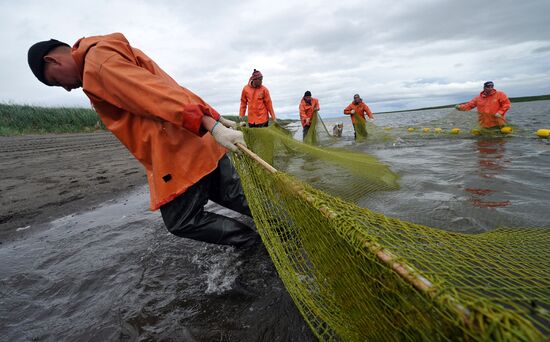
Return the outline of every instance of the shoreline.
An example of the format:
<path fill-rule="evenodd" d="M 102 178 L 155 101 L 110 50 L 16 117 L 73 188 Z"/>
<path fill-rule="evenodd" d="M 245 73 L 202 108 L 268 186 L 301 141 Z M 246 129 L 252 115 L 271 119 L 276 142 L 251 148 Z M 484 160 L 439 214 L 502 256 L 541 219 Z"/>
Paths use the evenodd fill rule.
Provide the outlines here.
<path fill-rule="evenodd" d="M 73 213 L 91 209 L 109 199 L 123 194 L 147 183 L 145 171 L 141 165 L 110 132 L 96 132 L 92 133 L 54 134 L 0 137 L 0 171 L 2 175 L 0 182 L 0 241 L 10 240 L 18 236 L 15 232 Z"/>

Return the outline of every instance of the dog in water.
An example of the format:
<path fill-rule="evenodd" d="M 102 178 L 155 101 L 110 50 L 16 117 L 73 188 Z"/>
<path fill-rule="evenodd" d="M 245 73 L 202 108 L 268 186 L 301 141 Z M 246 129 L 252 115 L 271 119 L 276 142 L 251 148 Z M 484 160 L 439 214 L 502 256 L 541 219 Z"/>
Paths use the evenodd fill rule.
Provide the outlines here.
<path fill-rule="evenodd" d="M 340 122 L 333 126 L 333 136 L 337 137 L 341 137 L 342 135 L 343 128 L 343 124 L 344 123 Z"/>

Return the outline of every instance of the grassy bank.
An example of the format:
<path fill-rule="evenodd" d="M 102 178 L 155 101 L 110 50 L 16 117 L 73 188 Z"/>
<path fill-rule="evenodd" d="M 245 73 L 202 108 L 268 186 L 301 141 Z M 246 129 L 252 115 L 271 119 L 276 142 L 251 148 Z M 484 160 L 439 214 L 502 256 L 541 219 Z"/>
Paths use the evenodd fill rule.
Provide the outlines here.
<path fill-rule="evenodd" d="M 298 119 L 277 119 L 278 124 L 283 126 L 291 123 L 299 121 Z M 237 122 L 239 122 L 240 119 L 238 115 L 223 115 L 224 118 Z M 247 118 L 245 115 L 245 120 L 243 121 L 247 122 Z M 271 118 L 270 121 L 271 123 Z"/>
<path fill-rule="evenodd" d="M 61 133 L 88 132 L 100 129 L 105 129 L 97 114 L 92 109 L 78 108 L 68 108 L 38 107 L 23 105 L 0 104 L 0 135 L 17 135 L 28 134 Z"/>
<path fill-rule="evenodd" d="M 105 128 L 96 112 L 90 109 L 80 108 L 46 107 L 39 107 L 23 105 L 0 104 L 0 136 L 20 135 L 29 134 L 62 133 L 91 132 L 97 130 L 104 130 Z M 239 119 L 238 115 L 224 115 L 225 118 L 236 121 Z M 295 120 L 279 120 L 281 125 Z"/>

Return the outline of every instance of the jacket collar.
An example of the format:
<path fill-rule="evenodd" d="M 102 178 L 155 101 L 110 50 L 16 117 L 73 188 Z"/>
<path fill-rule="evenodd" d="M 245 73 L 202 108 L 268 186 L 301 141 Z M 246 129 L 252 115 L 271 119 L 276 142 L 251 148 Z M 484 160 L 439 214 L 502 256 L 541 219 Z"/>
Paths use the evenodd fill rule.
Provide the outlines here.
<path fill-rule="evenodd" d="M 494 95 L 497 91 L 497 90 L 493 88 L 490 94 L 488 95 L 486 95 L 484 91 L 481 91 L 480 96 L 482 97 L 486 97 Z"/>
<path fill-rule="evenodd" d="M 90 49 L 102 41 L 121 41 L 127 44 L 129 44 L 123 34 L 119 33 L 113 33 L 108 35 L 87 37 L 80 38 L 72 47 L 72 56 L 76 63 L 80 73 L 81 77 L 83 76 L 85 60 L 87 54 Z"/>

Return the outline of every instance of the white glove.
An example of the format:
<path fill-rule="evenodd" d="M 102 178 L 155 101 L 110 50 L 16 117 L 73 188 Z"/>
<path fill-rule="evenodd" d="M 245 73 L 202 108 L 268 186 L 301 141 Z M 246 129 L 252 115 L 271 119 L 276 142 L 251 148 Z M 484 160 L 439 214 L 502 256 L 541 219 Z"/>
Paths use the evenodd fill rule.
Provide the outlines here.
<path fill-rule="evenodd" d="M 370 122 L 374 121 L 374 118 L 368 118 L 369 123 Z"/>
<path fill-rule="evenodd" d="M 236 144 L 240 143 L 246 147 L 246 144 L 244 140 L 243 133 L 239 131 L 227 128 L 223 125 L 215 124 L 212 129 L 211 133 L 215 140 L 221 145 L 233 152 L 238 152 L 239 150 Z"/>
<path fill-rule="evenodd" d="M 351 114 L 355 114 L 355 110 L 352 109 L 350 112 Z"/>
<path fill-rule="evenodd" d="M 237 123 L 231 120 L 226 119 L 221 116 L 220 117 L 219 122 L 222 124 L 226 127 L 235 129 L 237 127 Z"/>
<path fill-rule="evenodd" d="M 244 117 L 239 117 L 239 126 L 242 127 L 246 127 L 247 125 L 244 119 Z"/>
<path fill-rule="evenodd" d="M 503 117 L 502 116 L 500 113 L 496 113 L 495 116 L 495 117 L 499 119 Z"/>

